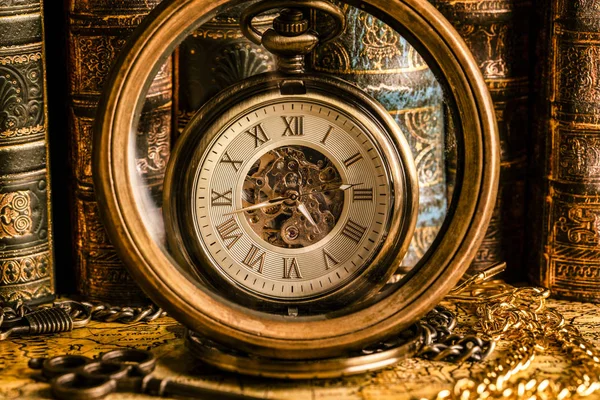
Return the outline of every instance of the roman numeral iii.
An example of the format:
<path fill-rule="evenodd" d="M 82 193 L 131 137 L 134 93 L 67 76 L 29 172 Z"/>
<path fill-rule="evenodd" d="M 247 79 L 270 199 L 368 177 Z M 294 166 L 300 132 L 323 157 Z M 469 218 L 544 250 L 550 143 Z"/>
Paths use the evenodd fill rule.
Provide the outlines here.
<path fill-rule="evenodd" d="M 285 124 L 285 129 L 282 136 L 300 136 L 304 135 L 303 124 L 303 116 L 289 116 L 291 117 L 281 116 Z"/>

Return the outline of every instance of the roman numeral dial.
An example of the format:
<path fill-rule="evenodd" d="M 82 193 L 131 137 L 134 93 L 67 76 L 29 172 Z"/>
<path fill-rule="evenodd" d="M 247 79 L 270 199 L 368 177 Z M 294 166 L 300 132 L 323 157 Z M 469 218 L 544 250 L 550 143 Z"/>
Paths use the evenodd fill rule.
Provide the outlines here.
<path fill-rule="evenodd" d="M 192 223 L 182 220 L 188 235 L 199 242 L 191 251 L 204 253 L 190 259 L 209 261 L 196 269 L 211 271 L 206 280 L 215 279 L 215 287 L 241 291 L 246 295 L 276 301 L 311 301 L 322 296 L 337 295 L 338 290 L 362 274 L 381 249 L 393 219 L 395 191 L 390 186 L 392 164 L 381 156 L 389 146 L 383 147 L 374 129 L 380 126 L 357 116 L 363 111 L 351 107 L 338 109 L 328 102 L 308 96 L 286 96 L 256 104 L 242 111 L 232 108 L 229 121 L 227 113 L 220 119 L 220 126 L 202 133 L 199 143 L 207 148 L 194 154 L 190 183 L 191 213 Z"/>

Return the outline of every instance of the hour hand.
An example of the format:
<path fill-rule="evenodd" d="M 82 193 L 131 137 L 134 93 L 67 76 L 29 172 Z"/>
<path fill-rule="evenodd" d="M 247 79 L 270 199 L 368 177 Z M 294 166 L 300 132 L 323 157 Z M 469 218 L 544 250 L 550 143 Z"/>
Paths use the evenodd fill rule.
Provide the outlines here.
<path fill-rule="evenodd" d="M 228 213 L 223 214 L 226 215 L 231 215 L 237 213 L 249 211 L 263 208 L 277 205 L 281 204 L 287 200 L 289 200 L 289 197 L 277 197 L 272 199 L 259 203 L 248 206 L 240 209 L 234 210 Z"/>
<path fill-rule="evenodd" d="M 320 231 L 317 224 L 314 220 L 312 216 L 307 208 L 304 203 L 299 203 L 297 210 L 308 220 L 310 224 L 314 226 L 317 233 L 321 232 Z"/>

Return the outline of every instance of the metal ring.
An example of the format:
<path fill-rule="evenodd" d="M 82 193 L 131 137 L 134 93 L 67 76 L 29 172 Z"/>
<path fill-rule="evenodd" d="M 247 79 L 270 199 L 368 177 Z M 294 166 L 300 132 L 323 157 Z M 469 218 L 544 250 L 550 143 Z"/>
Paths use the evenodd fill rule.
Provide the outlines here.
<path fill-rule="evenodd" d="M 492 101 L 478 66 L 459 34 L 432 5 L 421 0 L 343 0 L 348 4 L 356 6 L 378 18 L 408 39 L 438 76 L 450 100 L 449 106 L 459 131 L 458 138 L 463 150 L 459 161 L 458 178 L 450 210 L 452 216 L 445 225 L 445 235 L 438 239 L 422 261 L 405 279 L 406 283 L 379 301 L 349 315 L 329 315 L 325 318 L 306 319 L 281 317 L 253 311 L 225 300 L 193 278 L 169 256 L 157 238 L 161 234 L 155 224 L 143 222 L 153 208 L 137 190 L 139 179 L 135 173 L 130 134 L 136 131 L 140 113 L 151 79 L 179 43 L 200 26 L 214 16 L 223 5 L 240 5 L 241 0 L 165 0 L 140 25 L 137 32 L 123 49 L 107 84 L 97 114 L 93 150 L 94 183 L 97 190 L 100 210 L 111 240 L 132 276 L 157 304 L 186 326 L 228 346 L 266 357 L 297 359 L 333 357 L 378 341 L 405 329 L 432 309 L 456 284 L 468 267 L 483 239 L 495 202 L 499 172 L 499 142 Z"/>
<path fill-rule="evenodd" d="M 273 9 L 292 8 L 310 8 L 319 10 L 329 15 L 333 20 L 336 26 L 334 29 L 325 36 L 319 38 L 319 43 L 325 43 L 334 39 L 342 33 L 345 29 L 345 16 L 338 7 L 330 3 L 318 0 L 265 0 L 249 6 L 241 15 L 240 20 L 241 29 L 244 35 L 255 44 L 260 45 L 262 41 L 262 33 L 252 25 L 253 18 L 260 14 Z"/>
<path fill-rule="evenodd" d="M 186 337 L 186 346 L 195 357 L 203 362 L 227 371 L 253 376 L 283 379 L 314 379 L 335 378 L 375 371 L 388 367 L 404 359 L 412 357 L 420 350 L 424 342 L 423 328 L 421 324 L 415 324 L 398 336 L 391 339 L 391 343 L 379 343 L 373 346 L 373 351 L 368 353 L 363 351 L 337 358 L 328 358 L 309 361 L 304 360 L 296 361 L 284 360 L 254 356 L 234 351 L 205 338 L 194 332 L 188 331 Z"/>

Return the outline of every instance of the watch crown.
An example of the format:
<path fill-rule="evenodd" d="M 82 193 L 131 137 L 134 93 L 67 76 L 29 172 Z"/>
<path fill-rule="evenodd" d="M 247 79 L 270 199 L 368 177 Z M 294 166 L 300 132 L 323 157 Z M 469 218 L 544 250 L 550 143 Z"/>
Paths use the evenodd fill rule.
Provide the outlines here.
<path fill-rule="evenodd" d="M 278 33 L 285 36 L 296 36 L 305 33 L 308 29 L 308 21 L 301 10 L 295 9 L 283 9 L 278 17 L 273 22 L 273 29 Z"/>

